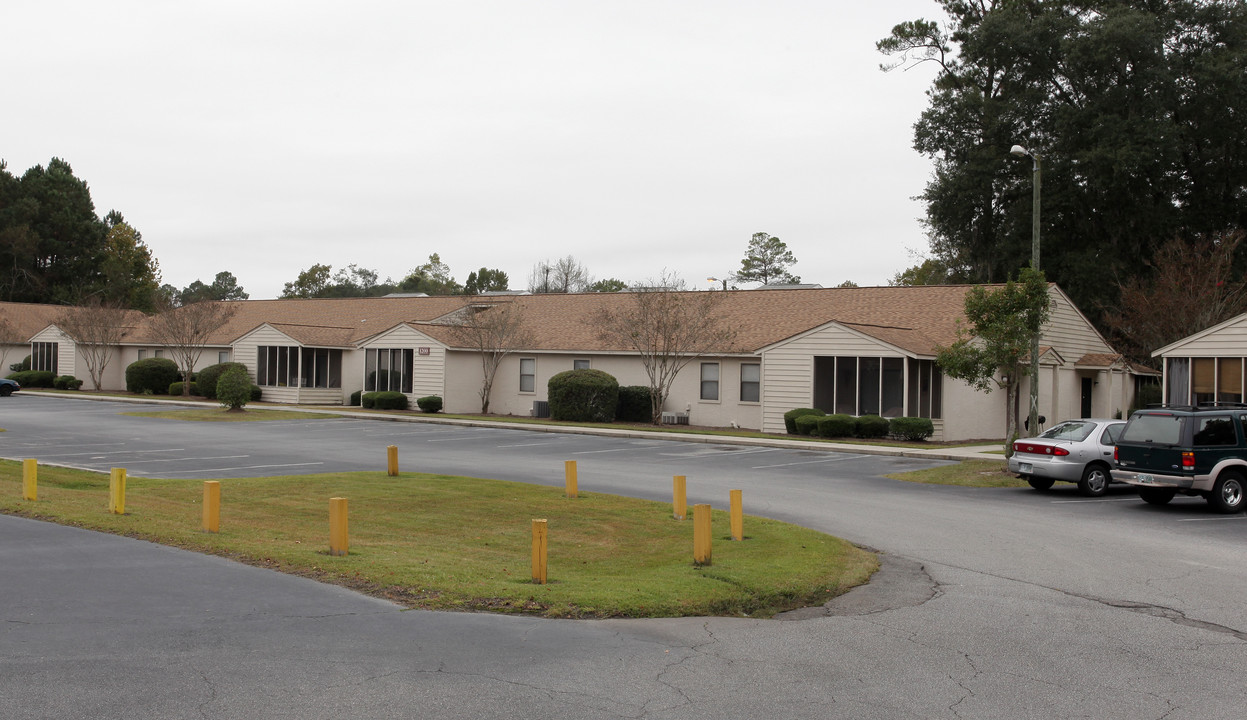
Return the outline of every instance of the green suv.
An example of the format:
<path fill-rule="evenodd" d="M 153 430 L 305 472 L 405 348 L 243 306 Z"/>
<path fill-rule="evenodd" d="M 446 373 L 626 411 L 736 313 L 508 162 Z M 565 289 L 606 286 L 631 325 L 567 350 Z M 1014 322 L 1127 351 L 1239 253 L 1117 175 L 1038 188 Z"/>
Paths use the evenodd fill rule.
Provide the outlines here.
<path fill-rule="evenodd" d="M 1247 406 L 1238 402 L 1193 406 L 1158 406 L 1133 413 L 1117 440 L 1114 454 L 1115 466 L 1111 472 L 1113 480 L 1135 485 L 1143 501 L 1158 505 L 1167 504 L 1177 493 L 1203 496 L 1213 508 L 1226 514 L 1243 511 L 1247 481 L 1247 436 L 1244 431 L 1247 420 Z"/>

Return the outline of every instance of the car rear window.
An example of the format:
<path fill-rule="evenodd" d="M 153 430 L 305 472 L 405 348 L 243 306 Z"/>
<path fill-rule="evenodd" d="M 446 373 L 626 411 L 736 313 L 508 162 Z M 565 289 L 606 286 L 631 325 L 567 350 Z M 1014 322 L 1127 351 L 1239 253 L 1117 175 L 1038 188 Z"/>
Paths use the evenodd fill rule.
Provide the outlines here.
<path fill-rule="evenodd" d="M 1175 415 L 1134 415 L 1127 424 L 1120 437 L 1120 442 L 1129 443 L 1146 443 L 1175 445 L 1180 443 L 1182 422 L 1183 418 Z"/>
<path fill-rule="evenodd" d="M 1040 438 L 1075 441 L 1081 441 L 1087 438 L 1096 428 L 1096 424 L 1092 422 L 1078 421 L 1067 421 L 1057 425 L 1040 435 Z"/>
<path fill-rule="evenodd" d="M 1193 435 L 1193 446 L 1214 446 L 1235 445 L 1237 441 L 1233 420 L 1230 416 L 1196 417 L 1195 431 Z"/>

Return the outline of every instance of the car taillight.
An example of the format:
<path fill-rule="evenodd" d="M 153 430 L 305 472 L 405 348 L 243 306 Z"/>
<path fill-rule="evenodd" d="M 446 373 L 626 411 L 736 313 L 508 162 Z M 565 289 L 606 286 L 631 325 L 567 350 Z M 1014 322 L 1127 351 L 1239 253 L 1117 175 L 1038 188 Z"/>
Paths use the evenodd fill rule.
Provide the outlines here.
<path fill-rule="evenodd" d="M 1118 450 L 1117 446 L 1114 446 L 1113 458 L 1114 462 L 1118 462 Z"/>
<path fill-rule="evenodd" d="M 1194 452 L 1181 452 L 1181 464 L 1183 470 L 1193 470 L 1195 466 Z"/>
<path fill-rule="evenodd" d="M 1016 441 L 1013 446 L 1014 452 L 1021 452 L 1054 456 L 1068 456 L 1069 452 L 1066 448 L 1032 444 L 1022 441 Z"/>

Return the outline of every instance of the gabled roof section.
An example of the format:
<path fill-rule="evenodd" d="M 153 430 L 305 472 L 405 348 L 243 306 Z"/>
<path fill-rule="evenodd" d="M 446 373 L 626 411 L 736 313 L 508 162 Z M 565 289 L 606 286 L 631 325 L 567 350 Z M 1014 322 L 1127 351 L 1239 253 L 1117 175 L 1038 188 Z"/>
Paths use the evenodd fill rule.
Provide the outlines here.
<path fill-rule="evenodd" d="M 1241 314 L 1196 333 L 1188 336 L 1156 350 L 1152 352 L 1151 357 L 1160 357 L 1186 345 L 1197 341 L 1232 326 L 1247 323 L 1247 314 Z"/>
<path fill-rule="evenodd" d="M 0 302 L 0 315 L 13 330 L 13 337 L 0 337 L 0 344 L 23 344 L 52 325 L 55 325 L 58 319 L 77 310 L 75 306 L 3 302 Z M 145 323 L 146 317 L 141 311 L 126 311 L 125 325 L 130 328 L 129 332 Z"/>
<path fill-rule="evenodd" d="M 330 327 L 311 325 L 284 323 L 268 323 L 269 326 L 283 333 L 303 346 L 312 347 L 326 347 L 347 348 L 353 345 L 352 339 L 353 329 L 344 327 Z"/>

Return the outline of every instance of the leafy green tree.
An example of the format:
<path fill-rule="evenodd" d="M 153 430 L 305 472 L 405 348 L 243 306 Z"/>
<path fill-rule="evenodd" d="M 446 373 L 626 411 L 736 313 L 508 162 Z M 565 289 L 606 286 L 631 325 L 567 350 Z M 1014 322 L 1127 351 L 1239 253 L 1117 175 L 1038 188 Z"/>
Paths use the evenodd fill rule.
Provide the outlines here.
<path fill-rule="evenodd" d="M 595 281 L 587 287 L 587 292 L 600 293 L 607 293 L 620 292 L 627 289 L 627 284 L 621 280 L 614 278 L 609 278 Z"/>
<path fill-rule="evenodd" d="M 416 267 L 398 285 L 399 291 L 406 293 L 425 293 L 429 295 L 452 295 L 461 292 L 462 288 L 451 275 L 449 266 L 441 261 L 439 254 L 434 253 L 429 256 L 428 262 Z"/>
<path fill-rule="evenodd" d="M 956 282 L 947 267 L 941 260 L 934 258 L 927 258 L 921 263 L 898 273 L 888 282 L 890 286 L 910 286 L 951 284 Z"/>
<path fill-rule="evenodd" d="M 756 282 L 764 285 L 779 284 L 795 284 L 800 282 L 800 278 L 788 272 L 788 268 L 797 262 L 794 255 L 780 239 L 763 232 L 753 233 L 744 258 L 741 262 L 741 268 L 735 275 L 735 279 L 740 282 Z"/>
<path fill-rule="evenodd" d="M 184 289 L 177 293 L 178 305 L 207 301 L 245 300 L 249 298 L 249 294 L 239 285 L 234 275 L 227 271 L 218 272 L 214 280 L 210 285 L 206 285 L 199 280 L 194 281 Z"/>
<path fill-rule="evenodd" d="M 142 239 L 141 233 L 125 221 L 121 214 L 115 210 L 108 213 L 103 223 L 108 228 L 102 265 L 103 284 L 99 292 L 99 298 L 104 304 L 152 312 L 157 308 L 160 288 L 160 276 L 159 265 Z"/>
<path fill-rule="evenodd" d="M 948 22 L 917 20 L 899 24 L 876 46 L 892 58 L 883 69 L 921 65 L 935 70 L 927 107 L 914 126 L 914 148 L 934 161 L 934 173 L 923 194 L 933 255 L 953 276 L 975 282 L 999 282 L 1030 262 L 1032 163 L 1007 156 L 1013 143 L 1024 145 L 1042 157 L 1042 268 L 1094 319 L 1118 300 L 1116 282 L 1151 272 L 1142 262 L 1175 235 L 1190 238 L 1247 226 L 1247 124 L 1226 120 L 1247 114 L 1247 3 L 1218 0 L 1056 0 L 1049 2 L 974 2 L 938 0 Z"/>
<path fill-rule="evenodd" d="M 485 292 L 507 291 L 509 282 L 507 274 L 500 270 L 482 267 L 478 271 L 470 272 L 463 288 L 464 294 L 475 295 Z"/>
<path fill-rule="evenodd" d="M 959 324 L 957 340 L 950 346 L 937 348 L 936 361 L 945 375 L 962 380 L 976 389 L 988 393 L 995 387 L 1006 390 L 1006 452 L 1009 452 L 1019 424 L 1019 399 L 1020 379 L 1029 360 L 1032 340 L 1047 320 L 1050 303 L 1047 283 L 1042 272 L 1027 267 L 1021 270 L 1017 281 L 1010 280 L 1002 287 L 991 289 L 976 285 L 967 292 L 964 303 L 966 325 Z"/>
<path fill-rule="evenodd" d="M 299 274 L 295 281 L 286 283 L 281 296 L 283 298 L 312 298 L 319 297 L 330 284 L 331 265 L 315 264 Z"/>

